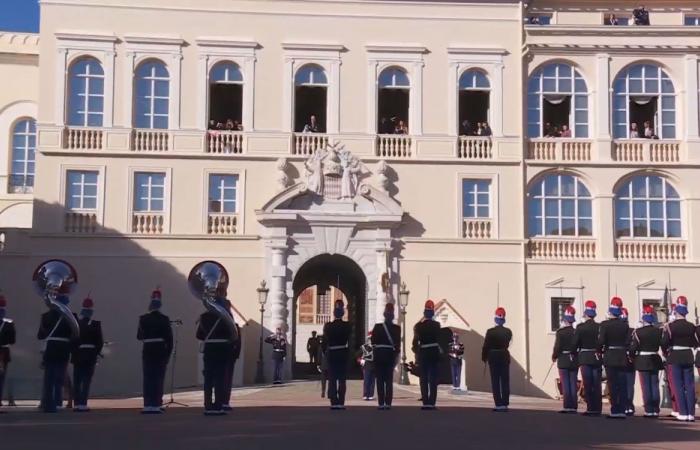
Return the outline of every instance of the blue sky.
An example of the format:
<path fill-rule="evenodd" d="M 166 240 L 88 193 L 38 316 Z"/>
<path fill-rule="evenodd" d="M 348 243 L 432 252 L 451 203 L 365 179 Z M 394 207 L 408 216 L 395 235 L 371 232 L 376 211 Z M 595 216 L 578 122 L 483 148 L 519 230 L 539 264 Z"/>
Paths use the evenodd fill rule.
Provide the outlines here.
<path fill-rule="evenodd" d="M 39 26 L 39 7 L 38 0 L 0 0 L 0 30 L 31 32 L 38 32 Z"/>

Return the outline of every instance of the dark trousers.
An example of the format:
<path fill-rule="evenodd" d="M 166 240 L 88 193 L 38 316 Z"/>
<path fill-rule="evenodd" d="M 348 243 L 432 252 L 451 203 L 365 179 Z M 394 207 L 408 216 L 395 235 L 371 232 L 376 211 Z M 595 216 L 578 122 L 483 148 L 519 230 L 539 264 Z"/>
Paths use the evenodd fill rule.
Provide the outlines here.
<path fill-rule="evenodd" d="M 146 357 L 142 359 L 143 379 L 143 389 L 144 407 L 158 407 L 162 406 L 162 400 L 164 389 L 165 374 L 168 360 L 163 358 Z"/>
<path fill-rule="evenodd" d="M 384 405 L 391 406 L 393 399 L 393 378 L 394 364 L 376 364 L 374 369 L 377 381 L 377 387 L 378 403 L 380 406 Z"/>
<path fill-rule="evenodd" d="M 230 401 L 233 384 L 233 375 L 234 375 L 236 359 L 232 357 L 226 362 L 225 373 L 225 380 L 224 391 L 222 401 L 222 405 L 230 405 Z"/>
<path fill-rule="evenodd" d="M 451 366 L 452 384 L 453 388 L 459 388 L 461 385 L 461 377 L 462 363 L 462 359 L 458 358 L 450 358 Z"/>
<path fill-rule="evenodd" d="M 670 394 L 672 411 L 678 412 L 679 410 L 677 399 L 675 391 L 673 384 L 673 378 L 671 374 L 671 368 L 670 364 L 667 364 L 664 370 L 668 387 Z"/>
<path fill-rule="evenodd" d="M 628 411 L 634 414 L 635 408 L 634 402 L 635 380 L 635 373 L 634 369 L 628 368 L 625 369 L 626 385 L 626 401 L 627 399 L 626 408 L 626 412 Z"/>
<path fill-rule="evenodd" d="M 696 399 L 695 394 L 693 365 L 680 365 L 674 364 L 670 366 L 670 373 L 673 381 L 671 385 L 677 400 L 679 411 L 680 416 L 694 416 Z"/>
<path fill-rule="evenodd" d="M 375 370 L 371 364 L 367 365 L 367 363 L 363 368 L 363 397 L 374 397 L 375 385 Z"/>
<path fill-rule="evenodd" d="M 420 380 L 421 398 L 424 406 L 435 406 L 437 397 L 438 378 L 439 360 L 437 359 L 429 359 L 420 361 L 419 365 L 420 367 Z"/>
<path fill-rule="evenodd" d="M 309 360 L 310 362 L 314 367 L 317 363 L 317 351 L 310 351 L 309 354 Z M 315 370 L 315 367 L 312 369 Z"/>
<path fill-rule="evenodd" d="M 273 382 L 281 382 L 283 378 L 284 357 L 278 356 L 273 356 L 274 371 L 273 376 Z"/>
<path fill-rule="evenodd" d="M 87 406 L 91 382 L 95 371 L 95 364 L 74 364 L 73 376 L 74 404 L 77 406 Z"/>
<path fill-rule="evenodd" d="M 559 375 L 562 389 L 563 399 L 563 405 L 564 409 L 575 410 L 577 409 L 578 401 L 577 390 L 577 375 L 578 371 L 575 367 L 574 369 L 559 369 Z"/>
<path fill-rule="evenodd" d="M 63 397 L 62 392 L 68 361 L 62 361 L 58 362 L 54 361 L 46 361 L 44 364 L 44 372 L 42 396 L 42 406 L 44 412 L 56 412 L 58 406 L 61 406 Z"/>
<path fill-rule="evenodd" d="M 587 404 L 587 408 L 586 411 L 590 413 L 602 413 L 602 390 L 601 386 L 602 374 L 602 370 L 600 366 L 582 365 L 580 368 L 582 378 L 585 400 Z"/>
<path fill-rule="evenodd" d="M 646 414 L 659 413 L 660 411 L 660 401 L 659 378 L 659 371 L 640 371 L 639 374 L 640 386 L 643 394 L 644 410 Z"/>
<path fill-rule="evenodd" d="M 345 402 L 347 371 L 347 358 L 338 358 L 330 359 L 329 357 L 328 366 L 328 376 L 329 380 L 328 391 L 328 395 L 331 405 L 344 405 Z"/>
<path fill-rule="evenodd" d="M 509 380 L 509 362 L 495 362 L 489 362 L 489 366 L 491 378 L 492 390 L 495 406 L 508 406 L 509 404 L 510 389 Z"/>
<path fill-rule="evenodd" d="M 2 405 L 3 394 L 4 390 L 4 385 L 9 364 L 10 363 L 0 360 L 0 405 Z"/>
<path fill-rule="evenodd" d="M 204 406 L 206 411 L 220 411 L 222 408 L 226 383 L 226 371 L 228 358 L 208 358 L 204 357 Z"/>
<path fill-rule="evenodd" d="M 607 381 L 610 394 L 611 414 L 624 414 L 627 407 L 627 380 L 624 368 L 616 367 L 606 366 Z"/>

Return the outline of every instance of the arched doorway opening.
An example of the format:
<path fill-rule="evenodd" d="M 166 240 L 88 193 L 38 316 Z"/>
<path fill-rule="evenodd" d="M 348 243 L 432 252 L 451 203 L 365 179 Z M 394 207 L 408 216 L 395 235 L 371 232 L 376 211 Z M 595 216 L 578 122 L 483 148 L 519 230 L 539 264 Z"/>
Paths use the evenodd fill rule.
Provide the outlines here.
<path fill-rule="evenodd" d="M 350 354 L 354 354 L 363 343 L 367 327 L 366 301 L 367 295 L 367 282 L 364 272 L 351 258 L 337 254 L 322 254 L 312 258 L 302 265 L 296 274 L 293 281 L 294 303 L 292 331 L 292 349 L 294 378 L 306 378 L 315 373 L 315 368 L 309 364 L 309 355 L 307 351 L 307 342 L 313 331 L 322 334 L 325 323 L 333 319 L 332 315 L 333 305 L 337 299 L 343 299 L 346 305 L 346 316 L 343 318 L 351 323 L 352 329 Z"/>

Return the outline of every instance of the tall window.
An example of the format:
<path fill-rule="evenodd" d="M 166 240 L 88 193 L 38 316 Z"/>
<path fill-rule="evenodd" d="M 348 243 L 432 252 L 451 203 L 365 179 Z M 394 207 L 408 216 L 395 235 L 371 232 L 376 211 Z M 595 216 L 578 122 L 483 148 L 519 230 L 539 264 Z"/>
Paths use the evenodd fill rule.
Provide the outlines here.
<path fill-rule="evenodd" d="M 36 135 L 36 122 L 32 119 L 22 119 L 15 124 L 12 131 L 12 161 L 8 187 L 9 193 L 28 193 L 32 192 L 34 183 L 35 163 Z"/>
<path fill-rule="evenodd" d="M 67 172 L 66 206 L 69 211 L 93 211 L 98 209 L 98 171 L 85 171 L 71 170 Z"/>
<path fill-rule="evenodd" d="M 700 26 L 700 16 L 696 15 L 686 15 L 684 19 L 684 24 L 687 26 Z"/>
<path fill-rule="evenodd" d="M 236 203 L 238 175 L 217 175 L 209 175 L 209 213 L 236 213 L 237 209 Z"/>
<path fill-rule="evenodd" d="M 681 217 L 680 198 L 677 192 L 665 178 L 653 175 L 641 175 L 634 177 L 619 188 L 616 193 L 615 205 L 616 223 L 616 236 L 632 238 L 681 238 Z"/>
<path fill-rule="evenodd" d="M 528 194 L 528 228 L 529 236 L 592 236 L 592 199 L 589 191 L 579 179 L 571 175 L 561 174 L 552 174 L 544 177 L 532 185 Z"/>
<path fill-rule="evenodd" d="M 295 79 L 294 116 L 295 132 L 322 132 L 326 132 L 327 90 L 328 83 L 326 74 L 323 68 L 314 64 L 308 64 L 303 66 L 296 72 Z"/>
<path fill-rule="evenodd" d="M 408 121 L 410 100 L 410 83 L 408 75 L 402 68 L 396 67 L 390 67 L 383 70 L 380 74 L 378 80 L 378 134 L 408 134 L 409 130 L 409 125 Z"/>
<path fill-rule="evenodd" d="M 236 131 L 242 129 L 242 106 L 243 84 L 243 76 L 239 66 L 233 62 L 225 61 L 216 64 L 211 70 L 209 80 L 209 128 L 220 128 Z"/>
<path fill-rule="evenodd" d="M 104 71 L 99 61 L 91 57 L 79 59 L 71 65 L 69 72 L 69 89 L 67 119 L 68 126 L 101 127 L 103 123 L 104 101 Z"/>
<path fill-rule="evenodd" d="M 134 180 L 135 185 L 134 194 L 134 211 L 139 212 L 163 212 L 165 203 L 165 173 L 143 173 L 135 173 Z"/>
<path fill-rule="evenodd" d="M 528 136 L 532 138 L 543 137 L 570 137 L 585 138 L 589 136 L 588 115 L 588 92 L 586 83 L 579 71 L 570 65 L 555 63 L 541 68 L 531 75 L 528 84 L 527 116 L 528 124 Z"/>
<path fill-rule="evenodd" d="M 613 84 L 613 129 L 614 137 L 619 139 L 632 138 L 649 138 L 676 139 L 676 101 L 673 83 L 665 71 L 658 66 L 647 64 L 639 64 L 628 68 L 617 76 Z"/>
<path fill-rule="evenodd" d="M 459 125 L 460 135 L 491 135 L 485 131 L 483 124 L 487 124 L 489 112 L 490 83 L 485 74 L 478 70 L 468 70 L 461 74 L 459 81 Z"/>
<path fill-rule="evenodd" d="M 463 218 L 490 218 L 490 190 L 491 182 L 488 180 L 480 180 L 464 179 L 462 183 L 463 203 Z"/>
<path fill-rule="evenodd" d="M 135 86 L 136 104 L 134 121 L 136 128 L 155 129 L 168 129 L 169 101 L 169 94 L 170 80 L 168 71 L 164 63 L 156 60 L 150 60 L 139 65 L 136 71 Z"/>

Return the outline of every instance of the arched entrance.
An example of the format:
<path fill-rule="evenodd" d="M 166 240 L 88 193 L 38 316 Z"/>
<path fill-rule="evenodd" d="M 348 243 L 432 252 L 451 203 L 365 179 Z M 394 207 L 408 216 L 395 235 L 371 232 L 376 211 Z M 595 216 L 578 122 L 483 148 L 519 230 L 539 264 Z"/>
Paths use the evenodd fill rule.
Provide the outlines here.
<path fill-rule="evenodd" d="M 356 262 L 347 256 L 324 253 L 307 260 L 294 275 L 293 286 L 292 338 L 295 378 L 303 378 L 314 372 L 308 364 L 309 357 L 306 347 L 307 342 L 313 330 L 321 335 L 326 322 L 333 320 L 332 312 L 335 301 L 341 298 L 347 306 L 345 319 L 352 325 L 351 346 L 351 354 L 355 352 L 363 342 L 366 333 L 367 313 L 367 280 L 363 271 Z"/>

